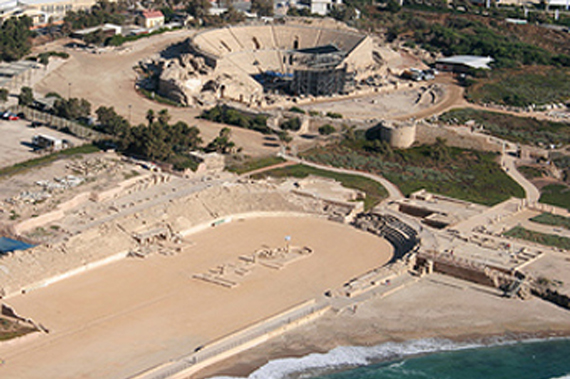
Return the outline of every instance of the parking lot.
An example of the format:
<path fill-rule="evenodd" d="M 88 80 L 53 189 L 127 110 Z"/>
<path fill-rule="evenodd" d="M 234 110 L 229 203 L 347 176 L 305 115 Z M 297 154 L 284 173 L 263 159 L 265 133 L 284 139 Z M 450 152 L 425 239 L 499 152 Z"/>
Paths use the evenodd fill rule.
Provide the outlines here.
<path fill-rule="evenodd" d="M 65 139 L 69 141 L 75 146 L 83 144 L 84 142 L 72 136 L 54 130 L 44 126 L 34 128 L 30 127 L 31 122 L 24 120 L 12 121 L 4 120 L 0 120 L 0 168 L 6 167 L 14 164 L 20 162 L 39 157 L 39 153 L 35 152 L 31 142 L 34 135 L 42 134 L 61 139 Z"/>

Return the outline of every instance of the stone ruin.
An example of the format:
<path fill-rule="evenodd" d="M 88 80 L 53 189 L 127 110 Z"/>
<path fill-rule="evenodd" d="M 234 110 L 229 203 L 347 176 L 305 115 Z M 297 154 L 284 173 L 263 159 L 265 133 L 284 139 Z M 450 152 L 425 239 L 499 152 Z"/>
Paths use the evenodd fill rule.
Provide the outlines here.
<path fill-rule="evenodd" d="M 158 82 L 158 93 L 175 101 L 186 106 L 195 104 L 195 100 L 191 94 L 197 95 L 210 89 L 217 90 L 216 86 L 212 80 L 204 81 L 212 72 L 212 68 L 206 64 L 204 58 L 188 54 L 182 54 L 176 58 L 168 60 L 161 60 L 153 62 L 154 65 L 159 67 L 161 71 Z"/>
<path fill-rule="evenodd" d="M 193 278 L 228 288 L 233 288 L 239 285 L 247 275 L 251 273 L 256 267 L 261 266 L 277 270 L 283 269 L 287 265 L 298 260 L 309 256 L 314 252 L 312 248 L 308 247 L 285 246 L 276 248 L 265 247 L 256 251 L 250 255 L 243 255 L 239 256 L 237 262 L 226 263 L 210 269 L 207 272 L 193 275 Z"/>
<path fill-rule="evenodd" d="M 132 236 L 138 245 L 136 248 L 129 251 L 128 256 L 133 257 L 144 258 L 154 253 L 158 253 L 164 255 L 173 255 L 181 252 L 184 247 L 188 245 L 184 240 L 181 234 L 173 232 L 169 225 L 166 225 L 138 233 L 134 233 Z"/>

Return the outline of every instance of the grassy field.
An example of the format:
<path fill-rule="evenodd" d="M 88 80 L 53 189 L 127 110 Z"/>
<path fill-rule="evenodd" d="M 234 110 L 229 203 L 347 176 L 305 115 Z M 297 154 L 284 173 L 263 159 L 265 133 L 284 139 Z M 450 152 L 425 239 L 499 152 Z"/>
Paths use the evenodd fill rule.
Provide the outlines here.
<path fill-rule="evenodd" d="M 570 238 L 562 237 L 555 235 L 547 234 L 528 230 L 517 226 L 504 233 L 504 235 L 515 238 L 523 239 L 529 241 L 537 243 L 548 246 L 560 248 L 565 249 L 570 249 Z"/>
<path fill-rule="evenodd" d="M 228 170 L 235 173 L 240 175 L 249 172 L 281 163 L 287 161 L 281 157 L 271 156 L 270 157 L 266 157 L 254 159 L 248 159 L 241 161 L 234 161 L 227 165 Z"/>
<path fill-rule="evenodd" d="M 484 111 L 464 108 L 465 109 L 454 109 L 445 113 L 439 117 L 441 121 L 453 124 L 456 123 L 464 123 L 470 120 L 474 120 L 477 124 L 482 125 L 487 132 L 494 136 L 514 142 L 531 145 L 540 144 L 548 145 L 561 143 L 566 144 L 570 144 L 570 128 L 568 124 L 520 117 L 488 111 Z"/>
<path fill-rule="evenodd" d="M 27 170 L 36 167 L 50 163 L 60 158 L 80 154 L 88 154 L 100 151 L 100 148 L 90 144 L 76 147 L 64 150 L 16 164 L 11 166 L 0 169 L 0 177 L 13 175 Z"/>
<path fill-rule="evenodd" d="M 570 99 L 570 70 L 548 66 L 531 66 L 523 69 L 511 70 L 499 70 L 493 71 L 488 79 L 481 79 L 475 84 L 468 88 L 466 95 L 469 101 L 479 103 L 491 103 L 509 105 L 521 107 L 533 104 L 537 105 L 564 102 Z"/>
<path fill-rule="evenodd" d="M 36 330 L 30 327 L 26 326 L 20 325 L 20 323 L 0 316 L 0 342 L 5 341 L 22 336 L 29 333 L 36 331 Z"/>
<path fill-rule="evenodd" d="M 541 196 L 539 202 L 552 205 L 558 206 L 570 210 L 570 188 L 564 185 L 560 184 L 553 184 L 543 187 L 541 191 Z"/>
<path fill-rule="evenodd" d="M 542 224 L 554 226 L 558 226 L 563 227 L 570 230 L 570 218 L 549 213 L 543 213 L 530 219 L 531 221 Z"/>
<path fill-rule="evenodd" d="M 358 141 L 314 149 L 302 154 L 305 159 L 332 166 L 360 170 L 382 175 L 399 187 L 402 192 L 406 195 L 424 188 L 428 191 L 464 200 L 492 206 L 511 197 L 524 197 L 524 191 L 520 186 L 501 170 L 494 154 L 448 147 L 444 147 L 442 151 L 432 146 L 422 146 L 404 150 L 389 151 L 385 154 L 367 151 Z"/>
<path fill-rule="evenodd" d="M 535 167 L 529 166 L 521 166 L 517 168 L 520 173 L 524 175 L 527 179 L 533 179 L 542 177 L 547 173 L 543 170 Z"/>
<path fill-rule="evenodd" d="M 289 177 L 304 178 L 311 175 L 334 179 L 339 182 L 345 187 L 359 190 L 366 193 L 366 197 L 364 200 L 364 206 L 365 210 L 371 209 L 389 195 L 386 189 L 379 183 L 368 178 L 357 175 L 343 174 L 319 169 L 299 164 L 268 171 L 253 177 L 264 177 L 268 176 L 277 177 Z"/>

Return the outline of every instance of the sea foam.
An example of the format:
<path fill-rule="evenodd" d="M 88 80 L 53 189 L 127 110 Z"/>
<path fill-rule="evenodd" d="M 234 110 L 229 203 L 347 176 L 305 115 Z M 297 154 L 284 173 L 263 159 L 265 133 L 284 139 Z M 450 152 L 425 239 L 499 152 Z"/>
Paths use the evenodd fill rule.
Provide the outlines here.
<path fill-rule="evenodd" d="M 298 378 L 313 377 L 319 373 L 345 367 L 347 368 L 366 365 L 375 362 L 401 359 L 405 357 L 429 353 L 482 347 L 482 344 L 470 343 L 461 343 L 443 339 L 421 339 L 398 343 L 390 342 L 370 347 L 348 346 L 337 347 L 326 353 L 314 353 L 298 358 L 288 358 L 272 360 L 249 375 L 246 379 L 284 379 L 294 376 Z M 210 379 L 244 379 L 235 377 L 218 376 Z"/>

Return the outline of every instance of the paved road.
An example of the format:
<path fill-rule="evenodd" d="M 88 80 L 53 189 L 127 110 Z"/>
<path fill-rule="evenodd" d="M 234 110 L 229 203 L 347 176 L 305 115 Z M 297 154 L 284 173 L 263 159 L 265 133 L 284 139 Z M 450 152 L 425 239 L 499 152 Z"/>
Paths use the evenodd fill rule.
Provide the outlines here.
<path fill-rule="evenodd" d="M 505 152 L 502 157 L 503 167 L 507 174 L 521 186 L 524 190 L 526 194 L 526 199 L 529 204 L 537 203 L 540 197 L 540 192 L 537 187 L 524 177 L 517 169 L 515 163 L 517 158 Z"/>
<path fill-rule="evenodd" d="M 280 153 L 279 155 L 285 159 L 308 166 L 329 171 L 334 172 L 353 175 L 359 175 L 373 180 L 380 183 L 388 191 L 390 200 L 395 200 L 404 198 L 404 196 L 397 186 L 381 176 L 355 170 L 343 169 L 331 167 L 310 162 L 295 157 Z"/>

